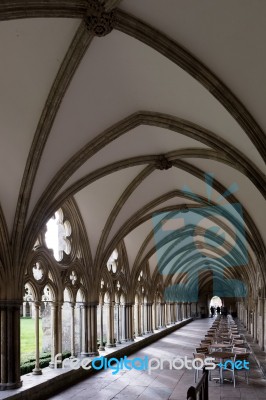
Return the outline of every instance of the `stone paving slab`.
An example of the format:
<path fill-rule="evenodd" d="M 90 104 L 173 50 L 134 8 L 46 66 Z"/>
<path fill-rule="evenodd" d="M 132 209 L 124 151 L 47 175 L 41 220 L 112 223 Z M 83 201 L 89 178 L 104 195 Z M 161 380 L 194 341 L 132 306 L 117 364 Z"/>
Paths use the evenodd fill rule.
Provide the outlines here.
<path fill-rule="evenodd" d="M 153 370 L 150 375 L 148 371 L 126 370 L 122 370 L 115 375 L 109 370 L 102 371 L 56 396 L 50 397 L 51 400 L 62 400 L 75 399 L 80 400 L 87 399 L 108 400 L 106 399 L 123 400 L 155 400 L 159 399 L 180 400 L 185 400 L 188 388 L 195 385 L 194 380 L 194 372 L 186 369 L 177 370 L 168 368 L 167 362 L 162 370 Z M 213 320 L 211 319 L 196 320 L 141 350 L 131 355 L 129 359 L 136 357 L 142 358 L 146 356 L 150 358 L 155 357 L 161 358 L 170 357 L 187 357 L 192 359 L 192 353 L 206 333 Z M 245 399 L 259 400 L 266 399 L 266 382 L 260 369 L 253 356 L 250 357 L 250 367 L 249 384 L 246 384 L 242 376 L 238 376 L 235 389 L 230 381 L 222 384 L 210 380 L 209 389 L 209 400 L 223 400 L 232 399 L 247 400 Z M 212 375 L 219 375 L 215 370 Z"/>

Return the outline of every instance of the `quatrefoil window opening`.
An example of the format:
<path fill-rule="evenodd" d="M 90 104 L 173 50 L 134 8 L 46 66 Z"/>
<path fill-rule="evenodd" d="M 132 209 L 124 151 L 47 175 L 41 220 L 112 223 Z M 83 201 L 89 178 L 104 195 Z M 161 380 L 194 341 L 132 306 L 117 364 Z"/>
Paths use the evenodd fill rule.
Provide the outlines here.
<path fill-rule="evenodd" d="M 32 270 L 33 274 L 35 280 L 38 281 L 42 279 L 44 272 L 39 262 L 38 262 L 33 266 Z"/>
<path fill-rule="evenodd" d="M 70 275 L 70 280 L 73 286 L 74 284 L 75 286 L 75 284 L 77 280 L 77 276 L 75 272 L 76 271 L 72 271 L 72 273 Z"/>
<path fill-rule="evenodd" d="M 70 254 L 71 246 L 69 238 L 71 234 L 71 226 L 69 221 L 63 221 L 63 212 L 60 208 L 46 224 L 47 228 L 47 233 L 46 231 L 45 238 L 46 244 L 48 248 L 53 250 L 54 257 L 57 261 L 61 261 L 63 258 L 63 253 Z"/>

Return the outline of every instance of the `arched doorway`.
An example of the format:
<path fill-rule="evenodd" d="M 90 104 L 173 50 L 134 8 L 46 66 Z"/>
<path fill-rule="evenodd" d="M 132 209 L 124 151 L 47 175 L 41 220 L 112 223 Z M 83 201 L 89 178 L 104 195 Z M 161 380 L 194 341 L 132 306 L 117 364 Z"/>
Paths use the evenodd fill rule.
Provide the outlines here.
<path fill-rule="evenodd" d="M 221 298 L 217 296 L 213 296 L 210 302 L 209 308 L 214 307 L 215 312 L 213 313 L 216 314 L 217 314 L 217 310 L 219 314 L 221 311 L 222 306 L 222 302 Z M 218 311 L 217 309 L 218 307 Z"/>

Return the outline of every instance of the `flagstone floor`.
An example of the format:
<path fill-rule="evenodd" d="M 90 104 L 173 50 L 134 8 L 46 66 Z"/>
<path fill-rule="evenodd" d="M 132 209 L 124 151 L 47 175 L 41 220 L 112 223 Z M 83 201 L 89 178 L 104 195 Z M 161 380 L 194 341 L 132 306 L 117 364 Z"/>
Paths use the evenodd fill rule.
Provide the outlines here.
<path fill-rule="evenodd" d="M 112 374 L 110 369 L 104 370 L 94 375 L 59 394 L 49 398 L 52 400 L 66 400 L 71 399 L 80 400 L 87 399 L 108 400 L 106 399 L 123 400 L 162 400 L 166 399 L 173 400 L 185 400 L 187 391 L 190 386 L 194 385 L 194 372 L 186 369 L 177 370 L 173 369 L 171 370 L 165 365 L 163 370 L 154 370 L 149 375 L 148 371 L 128 370 L 122 370 L 116 374 Z M 135 357 L 143 358 L 144 356 L 160 358 L 187 357 L 192 359 L 192 353 L 201 340 L 204 336 L 208 328 L 212 323 L 213 319 L 196 320 L 141 350 L 129 357 L 130 361 Z M 264 379 L 261 371 L 257 365 L 253 356 L 250 356 L 250 365 L 249 384 L 246 384 L 242 376 L 238 377 L 235 389 L 230 381 L 222 384 L 214 381 L 209 381 L 209 400 L 227 400 L 232 399 L 245 400 L 249 399 L 256 400 L 266 399 L 266 380 Z M 218 376 L 218 371 L 213 371 L 212 376 Z"/>

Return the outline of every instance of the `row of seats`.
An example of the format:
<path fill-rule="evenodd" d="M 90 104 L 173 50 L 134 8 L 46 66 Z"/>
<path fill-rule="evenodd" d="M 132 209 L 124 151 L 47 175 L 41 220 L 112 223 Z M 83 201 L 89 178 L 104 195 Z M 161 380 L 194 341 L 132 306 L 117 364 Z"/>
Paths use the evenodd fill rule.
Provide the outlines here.
<path fill-rule="evenodd" d="M 194 359 L 199 360 L 198 366 L 202 366 L 206 357 L 212 357 L 214 362 L 219 369 L 219 378 L 213 378 L 218 379 L 221 384 L 224 380 L 224 371 L 229 371 L 232 375 L 232 381 L 236 386 L 236 372 L 235 365 L 242 365 L 242 368 L 236 370 L 239 372 L 241 371 L 245 372 L 245 379 L 248 384 L 248 372 L 250 371 L 243 366 L 247 366 L 249 355 L 250 354 L 247 350 L 247 346 L 244 337 L 239 334 L 237 325 L 230 314 L 225 319 L 218 316 L 207 333 L 193 353 Z M 195 369 L 195 383 L 199 376 L 199 369 Z M 222 369 L 218 364 L 220 364 L 223 363 Z M 211 380 L 211 369 L 209 376 Z M 235 364 L 238 360 L 241 363 Z M 228 361 L 229 360 L 232 362 L 225 362 Z"/>

